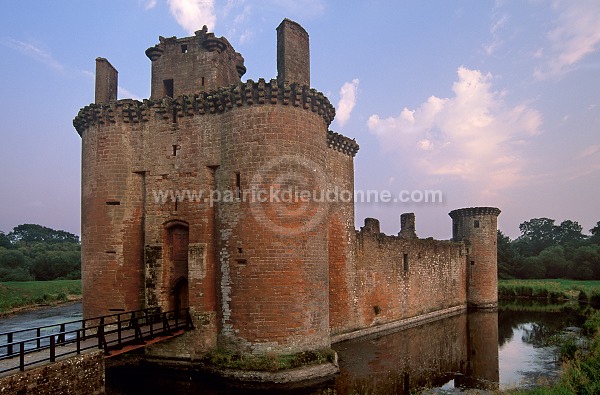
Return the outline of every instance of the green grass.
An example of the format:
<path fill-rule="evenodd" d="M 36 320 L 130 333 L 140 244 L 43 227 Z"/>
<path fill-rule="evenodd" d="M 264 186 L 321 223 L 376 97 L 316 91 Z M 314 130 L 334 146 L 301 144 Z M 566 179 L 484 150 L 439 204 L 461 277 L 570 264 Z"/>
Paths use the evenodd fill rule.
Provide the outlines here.
<path fill-rule="evenodd" d="M 519 280 L 511 279 L 513 280 L 499 280 L 498 287 L 499 298 L 503 299 L 519 297 L 544 298 L 555 301 L 564 300 L 574 300 L 579 298 L 582 291 L 585 296 L 581 296 L 588 299 L 596 295 L 600 295 L 600 281 L 581 281 L 562 279 Z"/>
<path fill-rule="evenodd" d="M 213 367 L 220 368 L 227 368 L 243 370 L 266 371 L 274 372 L 298 367 L 331 362 L 335 359 L 335 352 L 329 349 L 314 351 L 307 351 L 295 354 L 280 355 L 276 354 L 246 355 L 223 350 L 215 350 L 208 353 L 204 359 L 205 363 Z"/>
<path fill-rule="evenodd" d="M 0 313 L 6 312 L 16 308 L 38 305 L 45 305 L 61 301 L 67 301 L 69 297 L 82 295 L 81 280 L 56 280 L 54 281 L 5 282 L 0 283 Z"/>

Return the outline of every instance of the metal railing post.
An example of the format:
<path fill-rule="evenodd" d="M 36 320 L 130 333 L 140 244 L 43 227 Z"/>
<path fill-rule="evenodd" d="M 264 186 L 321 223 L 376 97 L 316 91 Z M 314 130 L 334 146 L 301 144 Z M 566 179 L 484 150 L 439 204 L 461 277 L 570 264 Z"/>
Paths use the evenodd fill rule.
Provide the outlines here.
<path fill-rule="evenodd" d="M 25 358 L 25 343 L 23 340 L 21 343 L 20 341 L 19 360 L 19 365 L 20 371 L 24 371 L 25 363 L 24 356 Z"/>
<path fill-rule="evenodd" d="M 50 362 L 55 362 L 56 356 L 56 352 L 55 348 L 56 344 L 55 337 L 56 336 L 52 335 L 50 337 Z"/>
<path fill-rule="evenodd" d="M 7 336 L 7 355 L 12 355 L 13 353 L 13 343 L 12 345 L 13 339 L 13 333 L 8 333 Z"/>
<path fill-rule="evenodd" d="M 81 329 L 77 329 L 76 336 L 76 353 L 79 355 L 81 352 Z"/>

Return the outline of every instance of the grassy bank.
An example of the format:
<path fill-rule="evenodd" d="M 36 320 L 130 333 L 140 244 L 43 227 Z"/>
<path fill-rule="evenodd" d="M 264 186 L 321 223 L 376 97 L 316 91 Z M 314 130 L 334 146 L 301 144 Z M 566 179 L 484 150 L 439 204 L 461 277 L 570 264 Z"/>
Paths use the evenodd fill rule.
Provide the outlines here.
<path fill-rule="evenodd" d="M 70 300 L 76 298 L 81 297 L 82 292 L 81 285 L 81 280 L 56 280 L 54 281 L 5 282 L 0 283 L 0 314 L 19 308 L 38 305 L 46 305 Z"/>
<path fill-rule="evenodd" d="M 517 297 L 538 298 L 545 298 L 552 301 L 567 300 L 582 300 L 586 301 L 598 298 L 600 302 L 600 281 L 581 281 L 561 279 L 543 279 L 539 280 L 499 280 L 498 287 L 498 294 L 500 299 L 508 299 Z"/>

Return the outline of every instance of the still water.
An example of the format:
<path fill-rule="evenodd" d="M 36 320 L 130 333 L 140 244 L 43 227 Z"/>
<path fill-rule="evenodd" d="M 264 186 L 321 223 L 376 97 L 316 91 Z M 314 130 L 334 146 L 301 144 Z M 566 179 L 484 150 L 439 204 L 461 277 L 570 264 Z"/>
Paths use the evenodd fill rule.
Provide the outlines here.
<path fill-rule="evenodd" d="M 579 325 L 583 322 L 576 309 L 563 308 L 558 311 L 532 311 L 532 306 L 519 306 L 516 311 L 514 305 L 509 309 L 501 307 L 498 312 L 480 312 L 458 315 L 416 327 L 380 336 L 375 336 L 339 343 L 333 346 L 339 355 L 340 373 L 333 378 L 307 387 L 281 387 L 273 388 L 241 386 L 193 371 L 173 371 L 144 366 L 138 367 L 119 366 L 106 369 L 107 394 L 219 394 L 333 394 L 363 393 L 376 394 L 401 394 L 425 387 L 436 393 L 456 393 L 466 388 L 495 389 L 530 386 L 555 380 L 560 370 L 555 348 L 547 345 L 547 338 L 567 328 Z M 25 327 L 52 324 L 78 319 L 81 315 L 81 304 L 74 304 L 18 314 L 0 319 L 0 333 Z"/>

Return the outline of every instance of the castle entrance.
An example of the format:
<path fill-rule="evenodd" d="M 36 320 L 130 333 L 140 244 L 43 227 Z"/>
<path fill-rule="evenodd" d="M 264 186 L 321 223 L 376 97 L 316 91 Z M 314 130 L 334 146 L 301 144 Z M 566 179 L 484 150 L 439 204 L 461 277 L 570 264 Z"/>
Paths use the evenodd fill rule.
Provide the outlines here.
<path fill-rule="evenodd" d="M 189 231 L 188 226 L 178 223 L 168 228 L 168 235 L 170 257 L 169 274 L 171 287 L 170 292 L 171 296 L 170 301 L 170 309 L 180 309 L 188 307 L 188 297 L 189 293 L 188 286 L 188 258 L 189 236 Z"/>

